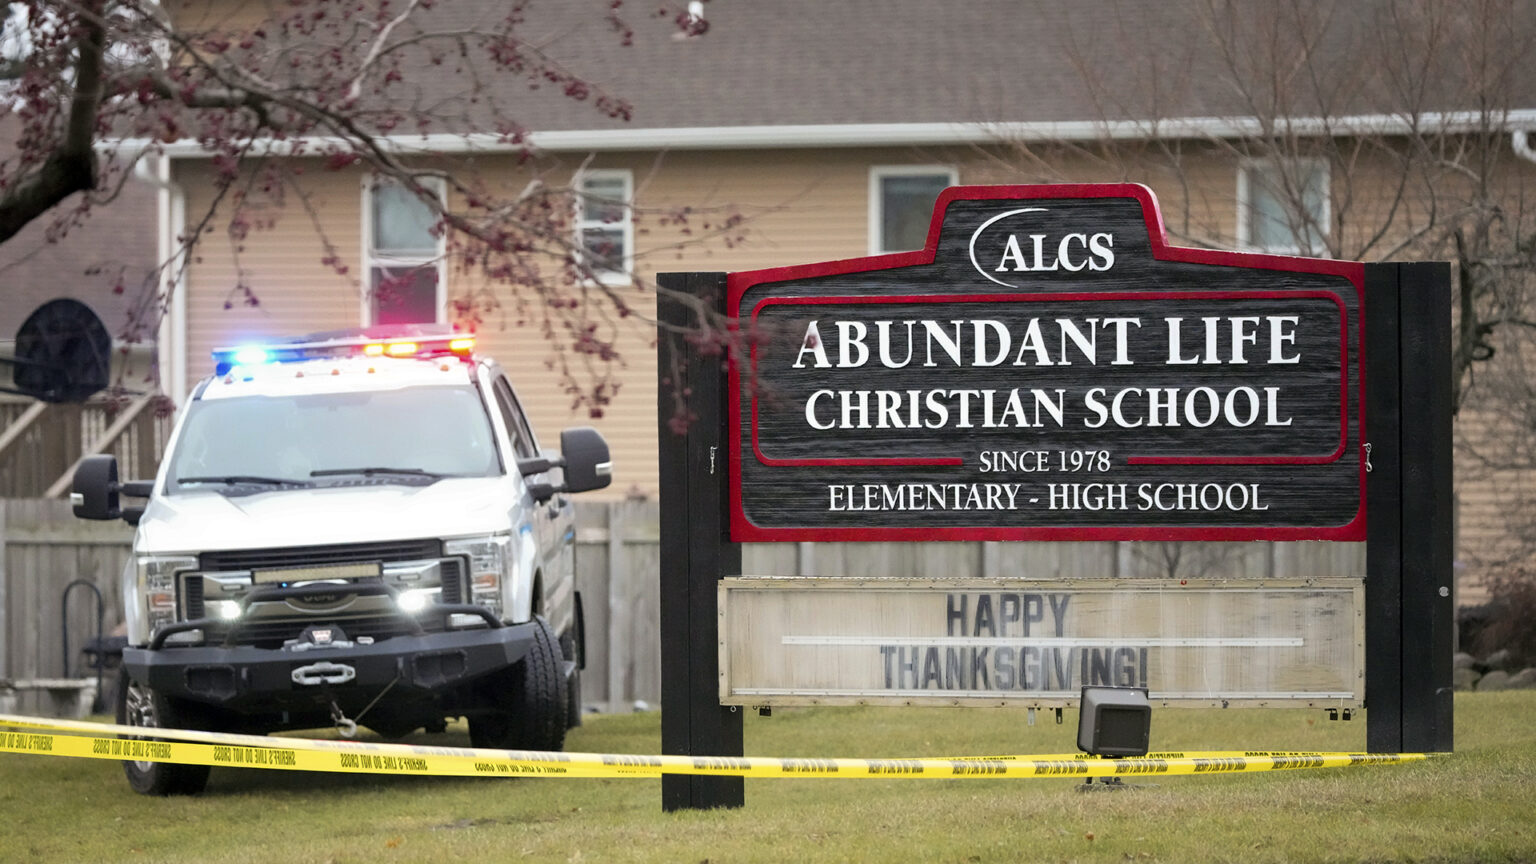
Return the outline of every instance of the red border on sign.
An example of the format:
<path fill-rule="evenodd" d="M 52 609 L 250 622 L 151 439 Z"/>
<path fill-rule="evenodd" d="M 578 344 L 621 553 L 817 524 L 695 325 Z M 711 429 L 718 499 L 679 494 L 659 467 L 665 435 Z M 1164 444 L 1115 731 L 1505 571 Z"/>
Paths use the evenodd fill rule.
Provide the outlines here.
<path fill-rule="evenodd" d="M 1032 200 L 1130 198 L 1140 203 L 1153 260 L 1338 276 L 1354 285 L 1357 299 L 1357 396 L 1356 427 L 1363 441 L 1365 399 L 1364 264 L 1356 262 L 1171 246 L 1153 191 L 1141 184 L 1064 184 L 1040 186 L 964 186 L 947 188 L 937 199 L 925 248 L 917 251 L 729 273 L 727 277 L 727 313 L 736 312 L 746 292 L 758 284 L 886 270 L 934 263 L 947 206 L 961 200 Z M 740 463 L 742 458 L 741 368 L 733 361 L 729 369 L 728 429 L 730 521 L 733 542 L 772 541 L 1077 540 L 1321 540 L 1358 541 L 1366 539 L 1365 458 L 1359 454 L 1359 507 L 1350 522 L 1335 526 L 1088 526 L 900 527 L 849 528 L 829 527 L 760 527 L 747 518 L 743 510 Z M 818 298 L 768 298 L 752 312 L 771 302 L 912 302 L 912 297 L 953 302 L 1008 299 L 1106 299 L 1117 295 L 1086 293 L 1082 295 L 904 295 L 896 297 Z M 1142 292 L 1138 298 L 1224 294 L 1262 299 L 1273 293 L 1285 297 L 1330 296 L 1343 307 L 1342 299 L 1334 292 L 1235 292 Z M 1253 457 L 1147 457 L 1134 457 L 1137 464 L 1258 464 Z M 1287 464 L 1320 464 L 1341 459 L 1348 445 L 1348 411 L 1341 410 L 1341 447 L 1328 457 L 1257 457 Z M 853 463 L 837 460 L 777 460 L 763 464 L 782 465 L 915 464 L 960 464 L 959 457 L 940 457 L 947 461 Z M 1340 329 L 1343 349 L 1341 406 L 1348 406 L 1347 309 Z M 756 400 L 753 396 L 753 456 L 764 460 L 756 441 Z"/>
<path fill-rule="evenodd" d="M 1333 291 L 1309 291 L 1234 291 L 1047 293 L 1034 294 L 839 296 L 795 298 L 767 298 L 753 307 L 752 318 L 754 325 L 763 307 L 779 305 L 863 305 L 935 302 L 954 303 L 993 302 L 1159 300 L 1166 299 L 1330 299 L 1340 308 L 1340 379 L 1339 444 L 1330 454 L 1311 456 L 1130 456 L 1126 464 L 1202 465 L 1325 464 L 1338 460 L 1344 454 L 1348 438 L 1348 313 L 1341 297 Z M 778 467 L 815 466 L 961 466 L 964 459 L 957 457 L 773 458 L 763 453 L 759 440 L 758 400 L 755 394 L 751 397 L 752 410 L 751 433 L 754 456 L 761 464 Z M 752 345 L 751 360 L 754 376 L 758 363 L 757 346 Z"/>

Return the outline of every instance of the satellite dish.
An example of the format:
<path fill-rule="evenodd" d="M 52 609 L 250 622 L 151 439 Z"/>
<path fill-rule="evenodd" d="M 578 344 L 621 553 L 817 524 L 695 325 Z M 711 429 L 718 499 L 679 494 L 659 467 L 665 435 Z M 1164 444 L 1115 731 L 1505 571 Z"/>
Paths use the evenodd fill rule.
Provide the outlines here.
<path fill-rule="evenodd" d="M 75 299 L 61 298 L 43 303 L 23 322 L 16 335 L 14 381 L 16 388 L 24 394 L 46 402 L 82 402 L 108 385 L 110 377 L 112 339 L 98 316 L 85 304 Z"/>

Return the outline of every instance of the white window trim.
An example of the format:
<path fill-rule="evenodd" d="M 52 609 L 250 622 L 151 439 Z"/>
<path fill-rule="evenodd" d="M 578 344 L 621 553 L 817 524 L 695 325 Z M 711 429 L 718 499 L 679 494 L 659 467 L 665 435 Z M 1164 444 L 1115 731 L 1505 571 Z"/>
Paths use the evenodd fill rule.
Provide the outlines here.
<path fill-rule="evenodd" d="M 447 305 L 446 231 L 437 236 L 437 249 L 432 256 L 421 255 L 413 257 L 376 255 L 373 248 L 371 191 L 374 185 L 388 180 L 374 175 L 367 175 L 362 178 L 360 194 L 361 206 L 361 282 L 363 289 L 360 301 L 360 320 L 365 327 L 374 325 L 372 271 L 374 266 L 393 267 L 415 267 L 434 259 L 437 272 L 436 323 L 444 323 Z M 440 200 L 446 207 L 446 185 L 438 178 L 423 178 L 422 185 L 436 188 Z"/>
<path fill-rule="evenodd" d="M 867 231 L 868 237 L 867 249 L 869 255 L 891 254 L 880 248 L 883 220 L 883 202 L 881 192 L 881 180 L 886 177 L 942 174 L 948 177 L 947 186 L 958 185 L 958 170 L 950 165 L 877 165 L 870 168 L 869 179 L 869 194 Z"/>
<path fill-rule="evenodd" d="M 1330 234 L 1331 222 L 1331 167 L 1327 160 L 1314 158 L 1297 158 L 1281 159 L 1245 157 L 1239 159 L 1237 174 L 1236 199 L 1236 238 L 1241 249 L 1263 253 L 1299 255 L 1304 254 L 1327 255 L 1326 241 Z M 1295 165 L 1322 167 L 1322 210 L 1318 228 L 1320 238 L 1324 243 L 1323 249 L 1303 250 L 1299 244 L 1262 246 L 1253 241 L 1251 233 L 1250 212 L 1250 171 L 1273 168 L 1279 161 Z"/>
<path fill-rule="evenodd" d="M 584 238 L 587 227 L 608 230 L 618 227 L 621 231 L 623 247 L 622 271 L 603 271 L 596 274 L 599 284 L 611 286 L 627 286 L 633 283 L 635 251 L 634 209 L 634 183 L 633 172 L 628 169 L 591 169 L 579 172 L 573 180 L 573 187 L 576 193 L 573 221 L 575 236 L 575 248 L 580 255 L 585 252 Z M 585 219 L 585 184 L 591 180 L 616 180 L 622 182 L 625 218 L 616 223 Z"/>

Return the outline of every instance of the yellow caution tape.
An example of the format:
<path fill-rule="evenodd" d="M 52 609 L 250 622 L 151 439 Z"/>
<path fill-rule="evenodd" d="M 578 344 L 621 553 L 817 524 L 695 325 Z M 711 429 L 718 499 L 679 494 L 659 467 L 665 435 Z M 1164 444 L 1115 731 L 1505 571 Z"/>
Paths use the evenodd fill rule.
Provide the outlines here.
<path fill-rule="evenodd" d="M 1340 753 L 1303 751 L 1194 751 L 1155 753 L 1142 757 L 1107 759 L 1077 753 L 1025 756 L 888 759 L 734 757 L 569 753 L 423 746 L 335 740 L 295 739 L 171 729 L 152 730 L 158 740 L 144 740 L 145 728 L 0 714 L 0 726 L 21 731 L 0 731 L 0 752 L 71 757 L 288 770 L 447 776 L 657 777 L 666 774 L 812 778 L 972 778 L 1069 777 L 1076 778 L 1252 772 L 1414 762 L 1428 758 L 1427 754 Z"/>

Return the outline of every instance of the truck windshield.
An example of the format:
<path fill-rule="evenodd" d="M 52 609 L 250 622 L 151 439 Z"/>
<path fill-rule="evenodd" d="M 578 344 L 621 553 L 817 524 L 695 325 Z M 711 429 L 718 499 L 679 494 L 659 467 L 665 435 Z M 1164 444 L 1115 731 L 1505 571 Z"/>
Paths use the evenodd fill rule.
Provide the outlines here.
<path fill-rule="evenodd" d="M 501 469 L 489 421 L 474 388 L 436 386 L 365 392 L 327 393 L 290 396 L 255 396 L 191 402 L 168 468 L 166 490 L 170 495 L 212 485 L 307 486 L 367 477 L 379 482 L 423 483 L 446 477 L 478 477 L 498 475 Z"/>

